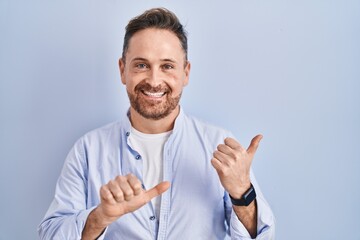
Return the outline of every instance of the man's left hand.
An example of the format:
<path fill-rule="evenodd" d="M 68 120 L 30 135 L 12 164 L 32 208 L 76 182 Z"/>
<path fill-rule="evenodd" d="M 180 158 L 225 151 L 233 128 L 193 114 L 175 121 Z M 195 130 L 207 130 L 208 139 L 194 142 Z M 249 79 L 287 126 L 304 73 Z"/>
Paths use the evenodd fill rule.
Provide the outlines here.
<path fill-rule="evenodd" d="M 219 176 L 221 183 L 225 189 L 233 198 L 240 199 L 246 191 L 250 188 L 251 184 L 250 179 L 250 168 L 256 151 L 258 147 L 259 143 L 262 138 L 262 135 L 256 135 L 252 140 L 248 148 L 247 149 L 243 148 L 241 144 L 232 138 L 227 138 L 224 140 L 224 144 L 219 144 L 213 154 L 213 158 L 211 162 L 213 166 L 216 170 Z"/>

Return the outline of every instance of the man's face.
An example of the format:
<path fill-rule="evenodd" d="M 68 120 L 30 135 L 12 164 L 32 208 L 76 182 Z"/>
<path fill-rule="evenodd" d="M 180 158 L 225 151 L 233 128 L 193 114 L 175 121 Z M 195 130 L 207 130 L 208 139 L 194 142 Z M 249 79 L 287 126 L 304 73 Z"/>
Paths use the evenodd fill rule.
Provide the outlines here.
<path fill-rule="evenodd" d="M 120 59 L 119 63 L 122 82 L 126 87 L 132 108 L 145 118 L 157 120 L 168 116 L 173 110 L 177 108 L 183 88 L 188 82 L 190 68 L 190 64 L 185 59 L 185 55 L 180 42 L 176 35 L 170 31 L 159 29 L 149 28 L 138 32 L 133 35 L 129 42 L 129 46 L 124 59 Z"/>

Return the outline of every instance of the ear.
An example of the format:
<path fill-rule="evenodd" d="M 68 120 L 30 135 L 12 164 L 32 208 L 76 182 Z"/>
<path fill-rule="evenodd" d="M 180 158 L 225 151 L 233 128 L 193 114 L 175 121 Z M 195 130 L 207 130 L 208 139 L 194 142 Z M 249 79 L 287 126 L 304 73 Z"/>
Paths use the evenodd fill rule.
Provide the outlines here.
<path fill-rule="evenodd" d="M 185 77 L 184 81 L 183 86 L 186 86 L 188 84 L 189 80 L 191 65 L 192 64 L 188 61 L 187 61 L 184 69 L 185 73 Z"/>
<path fill-rule="evenodd" d="M 120 72 L 121 81 L 124 85 L 126 84 L 125 73 L 124 75 L 125 67 L 125 63 L 123 59 L 124 58 L 120 58 L 118 64 L 119 64 L 119 68 Z"/>

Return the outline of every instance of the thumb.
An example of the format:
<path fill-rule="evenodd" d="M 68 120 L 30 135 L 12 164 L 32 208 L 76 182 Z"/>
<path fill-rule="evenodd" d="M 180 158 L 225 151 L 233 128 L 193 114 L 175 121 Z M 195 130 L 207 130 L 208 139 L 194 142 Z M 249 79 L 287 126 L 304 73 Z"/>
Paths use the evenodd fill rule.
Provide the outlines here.
<path fill-rule="evenodd" d="M 259 143 L 263 137 L 262 135 L 258 135 L 254 137 L 251 142 L 250 145 L 247 150 L 248 154 L 253 155 L 254 155 L 259 145 Z"/>
<path fill-rule="evenodd" d="M 151 189 L 145 192 L 145 196 L 148 203 L 152 198 L 153 198 L 160 195 L 166 191 L 170 186 L 170 182 L 166 181 L 160 183 Z"/>

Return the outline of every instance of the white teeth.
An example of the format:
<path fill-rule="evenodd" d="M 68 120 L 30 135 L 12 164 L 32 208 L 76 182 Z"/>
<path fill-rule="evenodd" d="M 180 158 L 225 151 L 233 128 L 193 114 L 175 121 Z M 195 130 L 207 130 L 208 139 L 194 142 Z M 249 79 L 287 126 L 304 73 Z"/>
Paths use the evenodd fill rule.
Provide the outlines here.
<path fill-rule="evenodd" d="M 155 92 L 157 93 L 152 92 L 144 91 L 145 94 L 149 96 L 159 98 L 163 96 L 164 94 L 164 92 Z"/>

